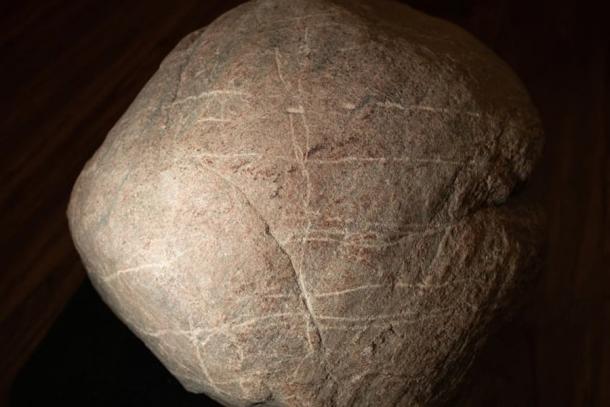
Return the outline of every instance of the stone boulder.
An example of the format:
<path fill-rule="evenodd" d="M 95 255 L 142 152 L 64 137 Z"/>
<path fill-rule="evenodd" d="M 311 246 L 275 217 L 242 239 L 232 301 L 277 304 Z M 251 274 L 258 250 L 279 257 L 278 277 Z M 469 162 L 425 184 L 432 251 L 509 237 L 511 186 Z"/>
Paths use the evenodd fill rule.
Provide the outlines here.
<path fill-rule="evenodd" d="M 73 190 L 68 213 L 73 238 L 93 283 L 108 305 L 190 391 L 205 393 L 227 406 L 434 406 L 452 394 L 493 322 L 503 318 L 528 282 L 538 261 L 540 216 L 531 206 L 511 194 L 528 178 L 543 142 L 539 119 L 524 88 L 506 64 L 462 29 L 397 3 L 376 1 L 256 0 L 233 9 L 203 29 L 188 35 L 167 57 L 82 172 Z"/>

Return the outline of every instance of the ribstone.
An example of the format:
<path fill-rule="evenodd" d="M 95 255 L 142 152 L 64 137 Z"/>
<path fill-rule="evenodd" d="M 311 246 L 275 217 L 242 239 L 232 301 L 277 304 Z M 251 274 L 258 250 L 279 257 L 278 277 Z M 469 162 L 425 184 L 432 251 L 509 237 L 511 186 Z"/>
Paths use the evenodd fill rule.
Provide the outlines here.
<path fill-rule="evenodd" d="M 542 145 L 541 125 L 525 89 L 506 64 L 462 29 L 397 3 L 373 1 L 261 0 L 244 3 L 181 41 L 165 60 L 83 170 L 73 190 L 68 213 L 73 238 L 94 285 L 109 306 L 189 391 L 205 393 L 227 406 L 431 406 L 451 397 L 493 323 L 503 319 L 529 282 L 539 258 L 541 220 L 537 209 L 512 193 L 528 178 Z"/>

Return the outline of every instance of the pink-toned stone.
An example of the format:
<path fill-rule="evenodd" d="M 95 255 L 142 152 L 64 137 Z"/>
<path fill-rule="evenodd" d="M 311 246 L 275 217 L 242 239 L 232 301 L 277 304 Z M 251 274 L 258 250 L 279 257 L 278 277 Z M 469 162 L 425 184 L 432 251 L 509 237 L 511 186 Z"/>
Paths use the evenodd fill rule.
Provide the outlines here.
<path fill-rule="evenodd" d="M 399 4 L 374 1 L 260 0 L 240 5 L 205 28 L 186 37 L 170 54 L 85 167 L 74 188 L 68 213 L 74 240 L 92 280 L 105 301 L 189 391 L 206 393 L 227 406 L 428 406 L 444 400 L 458 384 L 491 322 L 503 316 L 535 267 L 539 242 L 539 215 L 510 194 L 530 173 L 542 142 L 539 120 L 522 85 L 505 64 L 462 29 Z"/>

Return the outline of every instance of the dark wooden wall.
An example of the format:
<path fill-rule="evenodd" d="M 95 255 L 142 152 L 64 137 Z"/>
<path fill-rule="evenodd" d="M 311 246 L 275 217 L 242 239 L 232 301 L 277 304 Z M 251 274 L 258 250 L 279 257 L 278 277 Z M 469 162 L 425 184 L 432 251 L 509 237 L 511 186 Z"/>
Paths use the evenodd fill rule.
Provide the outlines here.
<path fill-rule="evenodd" d="M 545 268 L 530 304 L 515 320 L 501 330 L 490 342 L 476 366 L 473 382 L 478 390 L 467 394 L 467 405 L 504 406 L 610 406 L 610 206 L 609 31 L 604 28 L 608 15 L 600 8 L 581 0 L 415 0 L 408 2 L 429 13 L 451 19 L 480 38 L 510 64 L 523 79 L 541 113 L 548 138 L 542 162 L 529 188 L 549 213 L 548 253 Z M 0 3 L 0 79 L 1 83 L 0 154 L 0 396 L 5 397 L 15 374 L 25 362 L 83 278 L 84 271 L 70 241 L 65 216 L 68 195 L 77 174 L 163 58 L 181 37 L 204 25 L 239 1 L 204 0 L 164 1 L 27 0 Z"/>

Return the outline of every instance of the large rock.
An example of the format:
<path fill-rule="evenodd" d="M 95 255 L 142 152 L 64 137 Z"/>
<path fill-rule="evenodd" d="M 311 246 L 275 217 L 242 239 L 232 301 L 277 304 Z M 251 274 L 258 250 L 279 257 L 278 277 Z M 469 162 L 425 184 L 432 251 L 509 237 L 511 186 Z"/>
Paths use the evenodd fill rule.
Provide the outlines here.
<path fill-rule="evenodd" d="M 102 297 L 189 391 L 206 393 L 227 406 L 428 406 L 444 400 L 459 381 L 491 323 L 503 315 L 536 264 L 539 219 L 535 212 L 509 196 L 529 175 L 542 143 L 538 118 L 522 85 L 503 62 L 462 29 L 395 3 L 304 0 L 261 0 L 246 3 L 223 15 L 206 28 L 187 36 L 170 54 L 85 167 L 74 188 L 68 214 L 74 239 L 92 280 Z"/>

